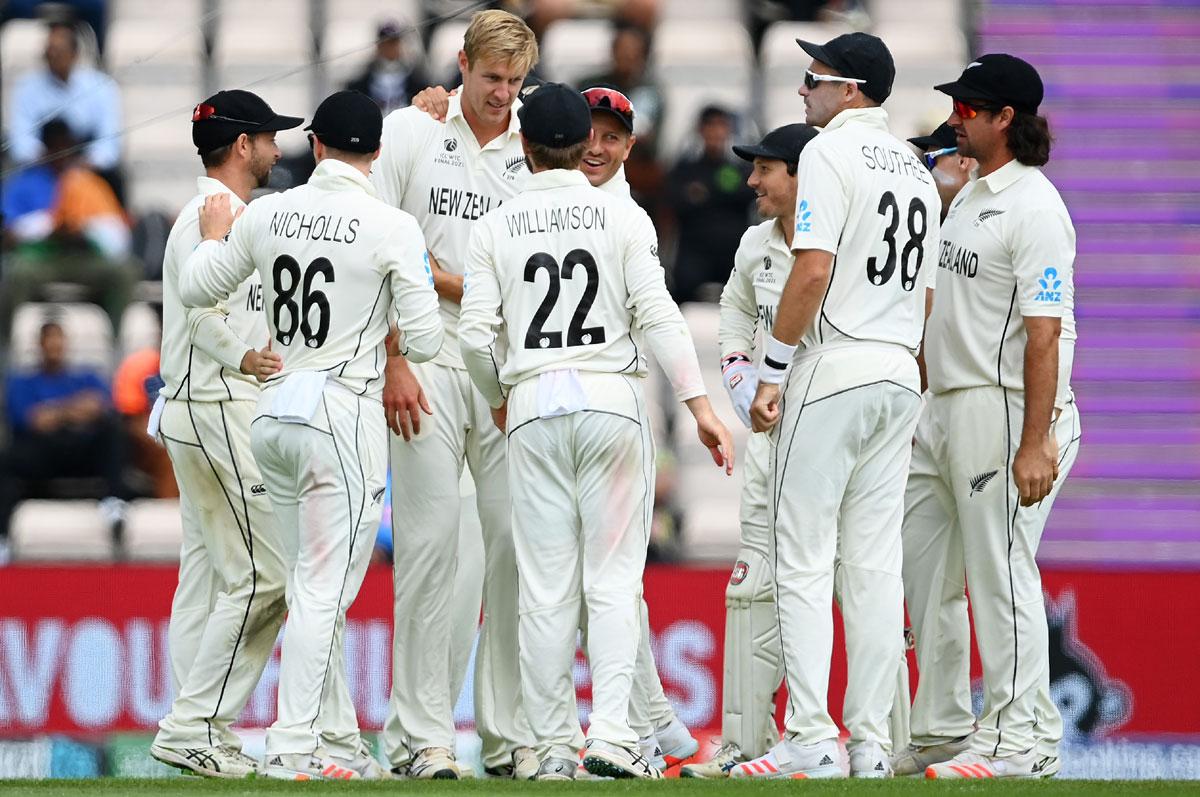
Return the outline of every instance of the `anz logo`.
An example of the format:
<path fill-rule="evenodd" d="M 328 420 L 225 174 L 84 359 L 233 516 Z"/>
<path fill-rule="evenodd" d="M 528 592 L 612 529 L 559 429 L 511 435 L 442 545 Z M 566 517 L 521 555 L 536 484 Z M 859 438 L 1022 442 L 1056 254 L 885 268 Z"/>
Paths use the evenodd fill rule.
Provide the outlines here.
<path fill-rule="evenodd" d="M 801 233 L 807 233 L 811 232 L 811 220 L 812 212 L 809 208 L 809 204 L 806 200 L 802 200 L 797 208 L 796 225 L 796 232 Z"/>
<path fill-rule="evenodd" d="M 1062 281 L 1058 277 L 1058 273 L 1056 269 L 1052 267 L 1048 267 L 1044 271 L 1043 277 L 1038 280 L 1041 289 L 1035 297 L 1035 301 L 1049 303 L 1060 303 L 1062 300 L 1062 293 L 1060 289 L 1062 285 Z"/>

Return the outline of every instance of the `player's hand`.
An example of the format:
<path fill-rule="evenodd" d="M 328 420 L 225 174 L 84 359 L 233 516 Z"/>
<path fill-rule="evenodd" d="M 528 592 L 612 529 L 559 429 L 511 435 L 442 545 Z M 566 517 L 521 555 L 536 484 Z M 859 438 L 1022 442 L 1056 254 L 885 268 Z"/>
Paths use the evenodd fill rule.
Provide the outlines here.
<path fill-rule="evenodd" d="M 752 429 L 756 432 L 765 432 L 771 430 L 779 420 L 780 415 L 779 408 L 780 386 L 776 384 L 759 383 L 750 410 Z"/>
<path fill-rule="evenodd" d="M 229 233 L 235 220 L 239 217 L 244 210 L 244 206 L 238 209 L 237 213 L 232 212 L 230 195 L 226 193 L 209 195 L 198 211 L 200 233 L 203 240 L 221 240 Z"/>
<path fill-rule="evenodd" d="M 443 86 L 431 86 L 418 93 L 413 99 L 411 104 L 440 122 L 445 121 L 449 105 L 449 98 L 457 93 L 457 89 L 448 92 Z"/>
<path fill-rule="evenodd" d="M 735 455 L 732 437 L 728 430 L 713 411 L 706 395 L 688 399 L 685 403 L 696 421 L 698 436 L 701 442 L 709 451 L 715 464 L 724 467 L 727 475 L 731 475 L 733 471 Z"/>
<path fill-rule="evenodd" d="M 498 408 L 491 409 L 491 414 L 493 422 L 502 433 L 506 433 L 507 413 L 507 401 Z"/>
<path fill-rule="evenodd" d="M 407 442 L 420 433 L 420 416 L 422 412 L 427 415 L 433 415 L 428 401 L 419 382 L 406 361 L 400 356 L 388 356 L 385 368 L 385 384 L 382 397 L 387 424 L 394 434 L 402 436 Z"/>
<path fill-rule="evenodd" d="M 750 408 L 758 385 L 758 375 L 757 370 L 746 355 L 739 353 L 723 360 L 722 372 L 723 382 L 736 415 L 747 428 L 751 428 Z"/>
<path fill-rule="evenodd" d="M 1022 444 L 1018 449 L 1012 465 L 1013 476 L 1019 491 L 1020 505 L 1028 507 L 1041 501 L 1051 492 L 1057 473 L 1056 445 L 1048 434 L 1039 444 L 1032 445 Z"/>
<path fill-rule="evenodd" d="M 240 370 L 244 374 L 253 376 L 259 382 L 265 382 L 271 376 L 282 370 L 282 356 L 271 350 L 272 342 L 268 340 L 266 346 L 260 350 L 249 349 L 244 355 L 241 362 Z"/>

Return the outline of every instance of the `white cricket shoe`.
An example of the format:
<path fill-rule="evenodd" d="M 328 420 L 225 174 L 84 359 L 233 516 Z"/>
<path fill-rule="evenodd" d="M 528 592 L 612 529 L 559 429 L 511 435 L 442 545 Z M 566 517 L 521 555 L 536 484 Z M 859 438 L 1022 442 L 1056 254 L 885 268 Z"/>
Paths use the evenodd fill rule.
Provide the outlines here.
<path fill-rule="evenodd" d="M 947 761 L 970 748 L 969 734 L 961 737 L 939 744 L 922 746 L 909 743 L 907 748 L 894 754 L 891 760 L 891 766 L 896 776 L 922 775 L 929 766 Z"/>
<path fill-rule="evenodd" d="M 893 773 L 889 759 L 880 745 L 874 742 L 864 742 L 854 746 L 849 752 L 850 774 L 852 778 L 887 778 L 892 777 Z"/>
<path fill-rule="evenodd" d="M 1031 750 L 1024 753 L 1007 756 L 987 756 L 969 751 L 962 752 L 950 760 L 929 766 L 925 771 L 925 778 L 930 779 L 976 779 L 999 778 L 1034 778 L 1051 777 L 1059 771 L 1059 762 L 1056 756 L 1042 756 Z"/>
<path fill-rule="evenodd" d="M 267 778 L 297 781 L 320 780 L 346 780 L 363 779 L 360 774 L 339 764 L 322 749 L 310 754 L 284 754 L 268 755 L 260 771 Z"/>
<path fill-rule="evenodd" d="M 638 745 L 642 755 L 648 759 L 652 765 L 661 771 L 665 771 L 667 765 L 664 759 L 661 747 L 657 739 L 653 734 L 639 739 Z"/>
<path fill-rule="evenodd" d="M 656 729 L 653 735 L 656 739 L 665 763 L 662 769 L 666 769 L 680 764 L 694 756 L 699 750 L 700 744 L 690 733 L 689 729 L 677 718 L 673 717 L 670 722 Z"/>
<path fill-rule="evenodd" d="M 409 768 L 408 777 L 416 779 L 460 779 L 461 771 L 457 764 L 453 753 L 448 748 L 429 747 L 418 750 Z"/>
<path fill-rule="evenodd" d="M 539 771 L 539 762 L 536 752 L 530 747 L 519 747 L 512 751 L 510 763 L 485 768 L 484 773 L 486 777 L 495 778 L 523 780 L 533 780 Z"/>
<path fill-rule="evenodd" d="M 734 766 L 747 760 L 740 748 L 735 743 L 727 742 L 720 747 L 709 761 L 705 762 L 686 764 L 680 768 L 680 776 L 685 778 L 718 779 L 728 778 L 730 771 Z"/>
<path fill-rule="evenodd" d="M 664 775 L 637 749 L 629 748 L 597 739 L 587 741 L 582 766 L 591 774 L 604 777 L 623 778 L 659 779 Z"/>
<path fill-rule="evenodd" d="M 256 774 L 257 761 L 231 748 L 224 746 L 213 746 L 189 748 L 171 748 L 152 743 L 150 749 L 151 756 L 160 762 L 184 771 L 207 777 L 229 779 L 239 779 L 252 777 Z"/>
<path fill-rule="evenodd" d="M 843 778 L 847 775 L 840 764 L 840 756 L 836 740 L 832 739 L 804 746 L 784 738 L 764 755 L 755 759 L 735 765 L 730 771 L 730 778 L 794 778 L 798 779 Z"/>
<path fill-rule="evenodd" d="M 381 780 L 392 779 L 391 773 L 382 763 L 377 760 L 368 746 L 361 739 L 354 758 L 347 758 L 334 755 L 330 758 L 342 767 L 352 770 L 358 773 L 362 779 L 371 780 Z"/>
<path fill-rule="evenodd" d="M 556 757 L 551 756 L 541 763 L 533 779 L 539 781 L 570 781 L 575 779 L 577 769 L 579 765 L 575 760 Z"/>

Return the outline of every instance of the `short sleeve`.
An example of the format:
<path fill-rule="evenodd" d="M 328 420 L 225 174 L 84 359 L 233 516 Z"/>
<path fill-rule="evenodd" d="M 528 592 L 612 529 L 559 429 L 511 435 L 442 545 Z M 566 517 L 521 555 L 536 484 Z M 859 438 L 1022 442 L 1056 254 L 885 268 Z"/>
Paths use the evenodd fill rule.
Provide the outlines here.
<path fill-rule="evenodd" d="M 1022 316 L 1062 317 L 1067 307 L 1064 297 L 1068 296 L 1072 284 L 1075 253 L 1075 233 L 1064 208 L 1031 207 L 1008 223 L 1014 276 L 1017 284 L 1018 304 Z"/>
<path fill-rule="evenodd" d="M 839 240 L 848 218 L 849 200 L 846 177 L 838 166 L 836 154 L 832 146 L 818 137 L 804 149 L 800 158 L 797 177 L 798 190 L 795 217 L 795 232 L 792 242 L 792 250 L 818 249 L 836 254 Z"/>

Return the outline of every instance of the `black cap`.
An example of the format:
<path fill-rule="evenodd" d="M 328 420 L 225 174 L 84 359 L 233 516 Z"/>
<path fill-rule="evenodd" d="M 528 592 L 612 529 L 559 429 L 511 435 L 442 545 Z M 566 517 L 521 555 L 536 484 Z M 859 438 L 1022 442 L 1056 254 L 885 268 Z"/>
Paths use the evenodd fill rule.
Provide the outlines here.
<path fill-rule="evenodd" d="M 530 94 L 518 111 L 522 133 L 528 141 L 552 148 L 565 148 L 586 140 L 592 128 L 591 112 L 581 93 L 563 84 L 546 82 Z"/>
<path fill-rule="evenodd" d="M 592 112 L 604 112 L 618 119 L 626 130 L 632 134 L 634 130 L 635 113 L 632 103 L 625 94 L 614 88 L 600 86 L 584 89 L 581 93 Z"/>
<path fill-rule="evenodd" d="M 393 19 L 388 19 L 381 22 L 377 28 L 377 42 L 381 42 L 393 40 L 401 38 L 403 34 L 403 29 L 399 22 Z"/>
<path fill-rule="evenodd" d="M 518 93 L 519 99 L 523 102 L 527 101 L 528 96 L 546 82 L 546 81 L 531 73 L 528 73 Z"/>
<path fill-rule="evenodd" d="M 311 124 L 304 130 L 310 130 L 324 145 L 348 152 L 373 153 L 379 148 L 382 134 L 382 114 L 377 104 L 368 96 L 358 91 L 346 90 L 334 93 L 322 101 L 315 112 Z"/>
<path fill-rule="evenodd" d="M 734 153 L 743 160 L 752 161 L 757 157 L 779 160 L 792 165 L 798 164 L 799 157 L 806 144 L 818 135 L 818 128 L 809 125 L 796 123 L 783 126 L 768 132 L 759 144 L 751 146 L 736 146 L 732 147 Z"/>
<path fill-rule="evenodd" d="M 922 151 L 957 147 L 955 132 L 948 123 L 943 123 L 929 135 L 910 138 L 906 140 Z"/>
<path fill-rule="evenodd" d="M 881 39 L 869 34 L 857 32 L 841 35 L 822 45 L 797 39 L 797 43 L 815 60 L 832 67 L 843 77 L 865 80 L 859 87 L 863 94 L 880 103 L 884 102 L 891 93 L 895 74 L 895 67 L 892 55 Z"/>
<path fill-rule="evenodd" d="M 1010 106 L 1023 113 L 1036 114 L 1044 95 L 1043 83 L 1036 69 L 1026 61 L 1008 54 L 984 54 L 971 62 L 956 81 L 935 86 L 935 89 L 957 99 L 984 101 L 1001 107 Z"/>
<path fill-rule="evenodd" d="M 197 148 L 198 153 L 202 155 L 232 143 L 243 133 L 249 134 L 278 131 L 295 128 L 303 123 L 303 118 L 277 115 L 264 100 L 255 94 L 242 90 L 225 90 L 210 97 L 194 107 L 192 121 L 192 139 Z"/>

